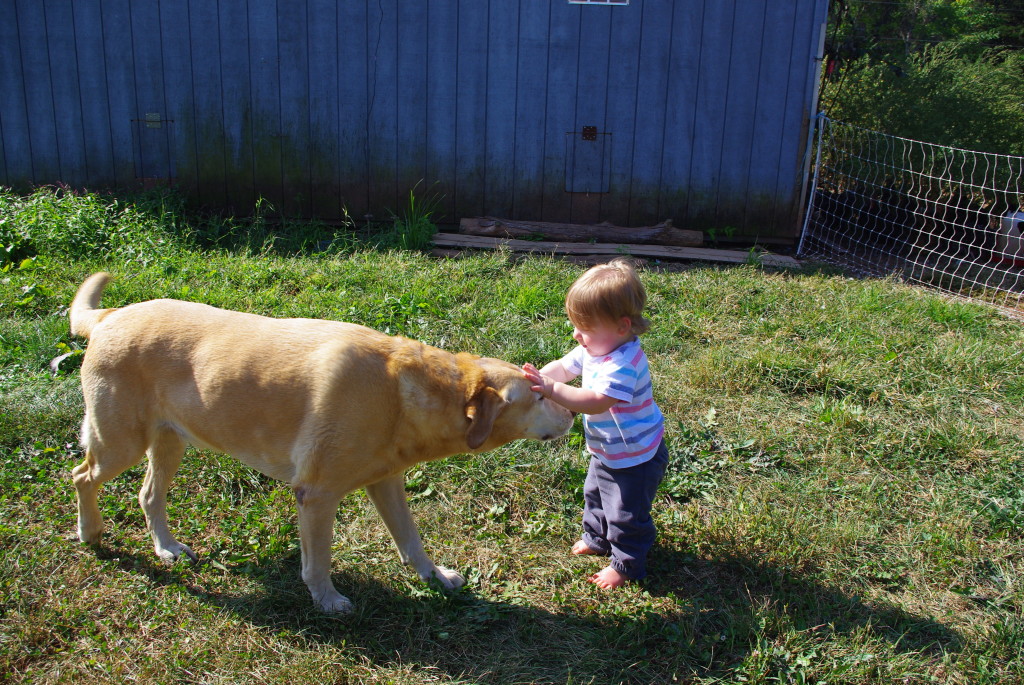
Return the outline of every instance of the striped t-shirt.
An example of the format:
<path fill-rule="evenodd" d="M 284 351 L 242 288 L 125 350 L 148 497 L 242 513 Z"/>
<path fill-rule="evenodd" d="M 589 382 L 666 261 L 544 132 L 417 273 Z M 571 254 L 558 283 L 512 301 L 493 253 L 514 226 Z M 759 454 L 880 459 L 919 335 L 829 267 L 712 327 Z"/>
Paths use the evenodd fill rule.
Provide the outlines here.
<path fill-rule="evenodd" d="M 640 345 L 639 339 L 635 338 L 605 356 L 591 357 L 581 345 L 560 360 L 564 368 L 573 376 L 582 375 L 582 387 L 621 401 L 602 414 L 584 415 L 584 429 L 588 451 L 610 468 L 625 468 L 645 462 L 655 455 L 664 434 L 663 416 L 652 395 L 652 387 L 647 358 Z"/>

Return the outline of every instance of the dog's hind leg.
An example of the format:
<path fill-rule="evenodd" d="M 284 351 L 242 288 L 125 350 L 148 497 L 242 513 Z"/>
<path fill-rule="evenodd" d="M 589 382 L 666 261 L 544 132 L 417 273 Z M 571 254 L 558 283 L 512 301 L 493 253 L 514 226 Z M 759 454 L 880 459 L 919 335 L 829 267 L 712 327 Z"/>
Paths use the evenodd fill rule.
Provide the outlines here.
<path fill-rule="evenodd" d="M 453 589 L 463 586 L 466 580 L 456 571 L 436 566 L 423 549 L 421 538 L 408 506 L 406 498 L 404 474 L 398 474 L 366 486 L 365 491 L 380 515 L 393 538 L 402 562 L 413 567 L 420 577 L 425 580 L 436 578 L 445 589 Z"/>
<path fill-rule="evenodd" d="M 103 483 L 109 481 L 140 461 L 145 451 L 145 446 L 142 440 L 125 439 L 118 435 L 116 445 L 104 441 L 93 428 L 88 411 L 82 429 L 82 440 L 86 450 L 85 460 L 72 470 L 78 505 L 78 534 L 81 541 L 92 544 L 97 543 L 102 535 L 104 524 L 98 504 L 98 492 Z"/>
<path fill-rule="evenodd" d="M 331 548 L 335 518 L 341 497 L 315 487 L 292 484 L 297 501 L 301 550 L 302 576 L 315 602 L 323 612 L 342 613 L 352 611 L 352 602 L 337 591 L 331 580 Z"/>
<path fill-rule="evenodd" d="M 149 462 L 145 479 L 139 494 L 139 503 L 145 514 L 156 554 L 164 561 L 169 563 L 174 561 L 184 554 L 194 563 L 199 558 L 189 547 L 176 540 L 170 531 L 167 516 L 167 494 L 170 484 L 182 461 L 186 444 L 180 435 L 170 428 L 161 428 L 157 432 L 147 451 Z"/>

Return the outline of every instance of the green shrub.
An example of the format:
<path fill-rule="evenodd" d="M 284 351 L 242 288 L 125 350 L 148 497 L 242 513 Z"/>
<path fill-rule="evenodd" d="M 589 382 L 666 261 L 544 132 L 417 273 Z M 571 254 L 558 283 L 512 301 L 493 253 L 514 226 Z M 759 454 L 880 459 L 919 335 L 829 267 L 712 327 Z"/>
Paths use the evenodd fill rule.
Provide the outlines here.
<path fill-rule="evenodd" d="M 104 253 L 148 261 L 164 253 L 172 245 L 189 241 L 189 233 L 176 218 L 181 212 L 180 200 L 170 194 L 152 194 L 127 199 L 87 192 L 77 192 L 63 187 L 45 186 L 27 195 L 16 194 L 7 189 L 0 189 L 0 267 L 33 256 L 43 254 L 58 258 L 80 258 Z"/>
<path fill-rule="evenodd" d="M 955 45 L 939 45 L 897 62 L 872 60 L 868 55 L 848 65 L 842 79 L 826 86 L 823 102 L 831 118 L 897 136 L 948 146 L 1001 154 L 1024 155 L 1024 55 L 1015 51 L 992 51 L 978 57 Z"/>

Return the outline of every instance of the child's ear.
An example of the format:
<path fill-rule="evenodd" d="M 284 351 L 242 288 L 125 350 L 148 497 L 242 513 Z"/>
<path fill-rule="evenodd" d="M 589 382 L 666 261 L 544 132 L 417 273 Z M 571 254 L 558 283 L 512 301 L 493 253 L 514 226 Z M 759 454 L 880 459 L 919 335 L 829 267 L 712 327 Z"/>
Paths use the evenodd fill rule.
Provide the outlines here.
<path fill-rule="evenodd" d="M 620 318 L 618 332 L 620 335 L 624 335 L 629 332 L 632 328 L 632 322 L 630 317 L 624 316 Z"/>

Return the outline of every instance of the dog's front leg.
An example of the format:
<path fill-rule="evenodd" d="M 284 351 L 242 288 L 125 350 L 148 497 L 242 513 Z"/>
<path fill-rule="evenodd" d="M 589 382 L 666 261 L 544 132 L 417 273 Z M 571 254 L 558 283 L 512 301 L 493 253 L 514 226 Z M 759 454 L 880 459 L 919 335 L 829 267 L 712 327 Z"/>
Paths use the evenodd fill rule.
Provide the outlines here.
<path fill-rule="evenodd" d="M 319 491 L 314 487 L 294 486 L 297 503 L 301 549 L 302 577 L 310 591 L 314 601 L 322 611 L 330 613 L 342 613 L 352 611 L 352 602 L 337 591 L 331 580 L 331 548 L 334 520 L 341 498 Z"/>
<path fill-rule="evenodd" d="M 457 571 L 436 566 L 424 551 L 421 539 L 407 503 L 405 490 L 404 473 L 386 478 L 365 487 L 366 493 L 378 511 L 395 542 L 402 562 L 413 567 L 422 579 L 436 578 L 445 589 L 454 589 L 463 586 L 466 580 Z"/>

